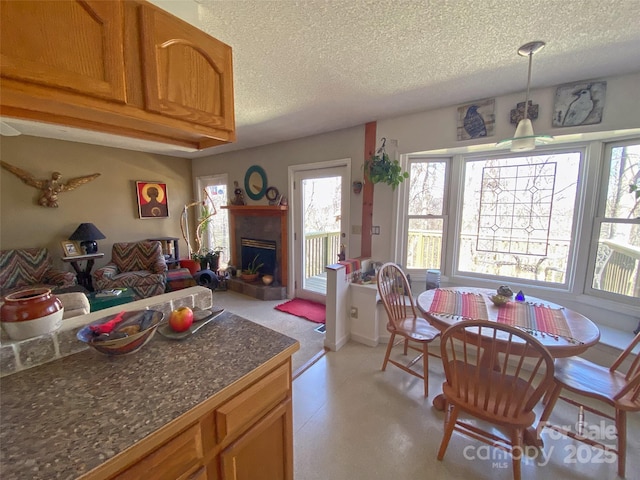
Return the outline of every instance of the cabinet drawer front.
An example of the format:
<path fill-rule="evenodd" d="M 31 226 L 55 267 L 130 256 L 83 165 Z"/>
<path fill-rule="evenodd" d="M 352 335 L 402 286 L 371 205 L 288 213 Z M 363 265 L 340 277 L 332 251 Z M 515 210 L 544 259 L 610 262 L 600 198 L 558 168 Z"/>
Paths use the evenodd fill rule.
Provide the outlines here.
<path fill-rule="evenodd" d="M 199 423 L 192 426 L 169 441 L 153 452 L 142 459 L 132 467 L 115 477 L 115 480 L 150 479 L 159 480 L 175 480 L 199 463 L 203 458 L 202 436 Z"/>
<path fill-rule="evenodd" d="M 290 395 L 290 387 L 291 383 L 288 365 L 286 364 L 281 366 L 216 410 L 216 428 L 218 443 L 229 439 L 256 421 Z"/>
<path fill-rule="evenodd" d="M 66 0 L 51 2 L 24 2 L 2 1 L 1 15 L 2 29 L 0 46 L 1 56 L 2 77 L 38 85 L 80 93 L 87 96 L 102 98 L 123 103 L 126 97 L 124 74 L 123 35 L 123 18 L 120 2 L 72 1 Z M 25 34 L 30 37 L 28 42 L 24 41 Z"/>

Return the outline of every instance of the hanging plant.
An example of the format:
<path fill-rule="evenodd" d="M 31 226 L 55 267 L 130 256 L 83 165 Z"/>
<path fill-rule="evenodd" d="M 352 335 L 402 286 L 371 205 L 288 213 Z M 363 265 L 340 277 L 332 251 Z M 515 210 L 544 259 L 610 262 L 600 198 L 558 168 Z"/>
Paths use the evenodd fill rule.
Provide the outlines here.
<path fill-rule="evenodd" d="M 366 175 L 373 184 L 380 183 L 385 183 L 389 185 L 394 189 L 403 181 L 409 177 L 408 171 L 403 172 L 399 162 L 396 160 L 391 160 L 385 149 L 386 138 L 382 138 L 383 144 L 378 150 L 376 154 L 371 156 L 371 158 L 365 161 L 364 168 Z"/>

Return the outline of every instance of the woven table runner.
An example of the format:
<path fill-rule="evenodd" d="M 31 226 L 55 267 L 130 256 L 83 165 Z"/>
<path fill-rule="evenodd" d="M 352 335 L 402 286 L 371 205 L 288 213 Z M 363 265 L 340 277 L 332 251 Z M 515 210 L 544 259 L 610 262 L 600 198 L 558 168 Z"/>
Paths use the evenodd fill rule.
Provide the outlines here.
<path fill-rule="evenodd" d="M 460 292 L 442 289 L 436 289 L 429 312 L 431 313 L 446 314 L 454 316 L 459 316 L 466 319 L 488 320 L 486 305 L 482 296 L 478 294 Z"/>
<path fill-rule="evenodd" d="M 518 327 L 530 332 L 538 332 L 555 336 L 561 336 L 571 340 L 572 333 L 562 312 L 560 309 L 553 309 L 546 306 L 520 302 L 511 302 L 499 308 L 497 322 Z"/>

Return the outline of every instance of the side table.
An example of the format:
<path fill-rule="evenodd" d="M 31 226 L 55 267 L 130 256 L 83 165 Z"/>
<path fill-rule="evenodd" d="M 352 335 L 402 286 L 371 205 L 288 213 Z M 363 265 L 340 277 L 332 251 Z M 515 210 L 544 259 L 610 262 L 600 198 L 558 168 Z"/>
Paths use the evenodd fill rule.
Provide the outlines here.
<path fill-rule="evenodd" d="M 62 257 L 63 261 L 71 264 L 77 275 L 77 279 L 79 284 L 91 292 L 94 290 L 92 284 L 91 271 L 96 259 L 104 257 L 104 253 L 96 253 L 90 254 Z M 86 264 L 83 270 L 78 263 L 86 260 Z"/>

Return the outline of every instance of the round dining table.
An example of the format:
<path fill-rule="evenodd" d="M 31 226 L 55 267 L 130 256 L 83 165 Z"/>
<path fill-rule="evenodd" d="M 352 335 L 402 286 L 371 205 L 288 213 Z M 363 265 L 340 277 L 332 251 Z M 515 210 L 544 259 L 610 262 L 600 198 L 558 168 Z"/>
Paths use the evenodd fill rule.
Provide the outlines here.
<path fill-rule="evenodd" d="M 490 298 L 496 294 L 496 290 L 467 287 L 449 287 L 428 290 L 418 295 L 416 303 L 425 318 L 442 332 L 455 323 L 465 320 L 483 320 L 496 321 L 516 326 L 531 334 L 543 344 L 554 358 L 575 356 L 584 352 L 599 341 L 600 333 L 596 324 L 581 314 L 565 307 L 539 298 L 527 296 L 512 296 L 506 305 L 496 306 Z M 524 431 L 524 444 L 541 447 L 543 443 L 535 429 L 529 428 Z M 441 411 L 446 408 L 446 399 L 441 392 L 432 401 L 434 408 Z"/>
<path fill-rule="evenodd" d="M 519 317 L 515 314 L 510 316 L 503 313 L 516 305 L 495 306 L 490 297 L 497 294 L 495 290 L 466 287 L 448 287 L 439 289 L 428 290 L 420 294 L 416 300 L 417 306 L 427 319 L 437 328 L 443 331 L 455 323 L 465 319 L 497 321 L 511 320 L 511 324 L 517 326 L 530 333 L 546 347 L 554 358 L 575 356 L 585 352 L 588 348 L 599 342 L 600 332 L 595 323 L 580 313 L 549 301 L 534 297 L 526 296 L 525 300 L 519 302 L 512 296 L 508 303 L 520 303 L 524 306 L 541 307 L 537 309 L 531 307 L 531 312 L 518 312 L 526 314 Z M 544 328 L 536 325 L 536 311 L 556 318 L 561 325 L 555 330 L 544 331 Z M 460 298 L 465 294 L 471 294 L 476 304 L 464 311 Z M 448 302 L 433 302 L 443 291 L 447 293 L 452 292 L 454 298 Z M 472 316 L 467 315 L 470 311 Z M 553 319 L 548 323 L 553 323 Z"/>

